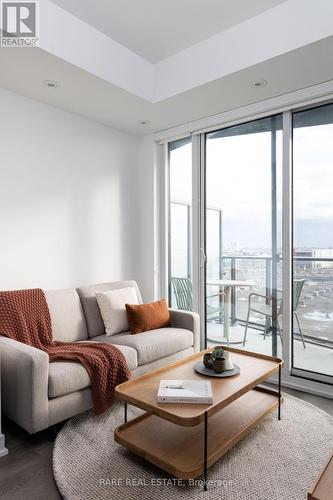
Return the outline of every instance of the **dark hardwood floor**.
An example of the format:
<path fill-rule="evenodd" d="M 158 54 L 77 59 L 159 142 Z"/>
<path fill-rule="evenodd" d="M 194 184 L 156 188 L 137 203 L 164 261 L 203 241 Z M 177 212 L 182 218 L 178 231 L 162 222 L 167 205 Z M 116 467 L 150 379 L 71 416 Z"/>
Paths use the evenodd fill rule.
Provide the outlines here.
<path fill-rule="evenodd" d="M 0 500 L 56 500 L 61 498 L 53 478 L 52 469 L 52 456 L 53 442 L 49 440 L 50 436 L 49 432 L 45 431 L 33 436 L 29 435 L 13 423 L 4 418 L 3 427 L 3 431 L 5 435 L 6 443 L 9 453 L 6 457 L 0 458 Z M 291 389 L 283 388 L 284 392 L 309 402 L 322 409 L 333 417 L 333 400 L 305 393 Z"/>
<path fill-rule="evenodd" d="M 2 432 L 5 434 L 5 442 L 8 449 L 8 455 L 0 459 L 0 500 L 57 500 L 62 498 L 59 493 L 53 478 L 52 469 L 52 457 L 53 443 L 50 439 L 50 434 L 47 430 L 32 436 L 31 436 L 15 424 L 7 419 L 4 419 Z"/>

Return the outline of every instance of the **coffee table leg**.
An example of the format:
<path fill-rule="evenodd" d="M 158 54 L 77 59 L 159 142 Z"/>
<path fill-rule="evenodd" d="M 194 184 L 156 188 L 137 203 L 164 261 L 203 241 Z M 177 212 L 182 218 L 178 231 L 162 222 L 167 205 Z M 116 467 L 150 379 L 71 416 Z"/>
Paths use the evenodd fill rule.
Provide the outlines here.
<path fill-rule="evenodd" d="M 281 363 L 279 366 L 278 383 L 278 395 L 279 399 L 278 406 L 278 420 L 281 420 Z"/>
<path fill-rule="evenodd" d="M 127 423 L 127 403 L 125 400 L 124 405 L 124 423 Z"/>
<path fill-rule="evenodd" d="M 208 417 L 207 412 L 205 412 L 204 429 L 204 491 L 207 491 L 207 464 L 208 446 Z"/>

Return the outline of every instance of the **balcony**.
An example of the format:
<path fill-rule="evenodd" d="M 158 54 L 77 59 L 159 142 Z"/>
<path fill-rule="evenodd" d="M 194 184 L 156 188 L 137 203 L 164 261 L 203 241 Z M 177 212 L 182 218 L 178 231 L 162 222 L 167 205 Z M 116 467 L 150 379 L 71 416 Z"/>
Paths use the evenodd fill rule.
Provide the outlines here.
<path fill-rule="evenodd" d="M 294 328 L 293 340 L 294 360 L 294 367 L 333 376 L 333 258 L 294 256 L 294 279 L 304 279 L 305 283 L 298 304 L 297 311 L 307 348 L 304 350 L 296 324 Z M 233 287 L 231 295 L 231 303 L 229 323 L 230 342 L 240 345 L 243 339 L 248 309 L 248 301 L 249 293 L 254 292 L 268 296 L 272 296 L 272 257 L 268 255 L 223 255 L 223 258 L 208 259 L 207 266 L 207 280 L 218 277 L 225 279 L 250 280 L 256 282 L 252 290 Z M 270 336 L 263 338 L 265 318 L 253 312 L 250 317 L 246 348 L 268 354 L 272 354 L 272 340 Z M 223 337 L 223 316 L 219 319 L 207 322 L 207 333 L 208 345 L 217 345 Z M 277 263 L 277 288 L 282 288 L 281 280 L 282 276 L 282 259 L 278 256 Z M 216 286 L 208 285 L 207 290 L 207 295 L 214 295 L 218 290 Z M 215 299 L 215 306 L 223 309 L 221 301 Z M 281 343 L 278 337 L 278 354 L 281 354 Z M 265 303 L 265 299 L 258 297 L 257 302 Z"/>

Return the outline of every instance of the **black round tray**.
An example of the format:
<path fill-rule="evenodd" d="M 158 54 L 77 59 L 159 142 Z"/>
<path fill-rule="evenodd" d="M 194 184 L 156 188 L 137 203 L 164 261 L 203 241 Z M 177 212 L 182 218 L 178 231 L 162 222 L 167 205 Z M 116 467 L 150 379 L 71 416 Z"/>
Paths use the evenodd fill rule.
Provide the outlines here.
<path fill-rule="evenodd" d="M 230 377 L 236 375 L 240 373 L 240 368 L 238 365 L 234 364 L 232 370 L 227 370 L 221 373 L 217 373 L 212 369 L 206 368 L 201 360 L 200 362 L 195 363 L 194 367 L 195 371 L 203 375 L 212 377 L 223 378 Z"/>

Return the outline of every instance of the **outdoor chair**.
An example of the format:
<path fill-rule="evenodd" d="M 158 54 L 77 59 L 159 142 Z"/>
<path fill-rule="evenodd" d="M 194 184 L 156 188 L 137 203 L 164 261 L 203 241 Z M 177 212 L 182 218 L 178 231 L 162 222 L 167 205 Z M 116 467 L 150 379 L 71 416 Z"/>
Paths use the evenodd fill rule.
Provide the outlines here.
<path fill-rule="evenodd" d="M 252 292 L 249 296 L 249 303 L 246 323 L 243 341 L 243 346 L 245 346 L 246 339 L 249 322 L 250 314 L 252 312 L 263 315 L 266 319 L 264 333 L 264 340 L 268 333 L 270 324 L 272 319 L 272 305 L 271 307 L 272 297 Z M 302 330 L 300 324 L 297 312 L 297 309 L 300 297 L 305 280 L 295 280 L 293 283 L 293 314 L 296 320 L 304 349 L 306 347 Z M 277 324 L 277 328 L 282 344 L 282 331 L 280 325 L 279 318 L 283 313 L 283 300 L 278 298 Z M 253 302 L 253 297 L 260 297 L 265 299 L 271 303 L 269 304 L 259 304 Z M 280 289 L 278 293 L 282 293 Z"/>
<path fill-rule="evenodd" d="M 171 282 L 176 301 L 177 307 L 178 309 L 192 311 L 193 309 L 193 292 L 192 283 L 189 278 L 185 278 L 171 277 Z M 208 304 L 208 300 L 217 297 L 225 297 L 225 295 L 222 291 L 218 293 L 213 295 L 207 296 L 206 312 L 207 316 L 207 321 L 210 322 L 217 318 L 221 321 L 222 315 L 222 311 L 221 307 L 216 307 L 210 304 Z"/>

